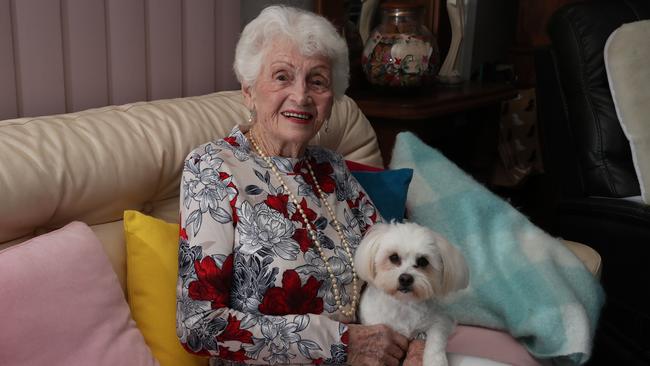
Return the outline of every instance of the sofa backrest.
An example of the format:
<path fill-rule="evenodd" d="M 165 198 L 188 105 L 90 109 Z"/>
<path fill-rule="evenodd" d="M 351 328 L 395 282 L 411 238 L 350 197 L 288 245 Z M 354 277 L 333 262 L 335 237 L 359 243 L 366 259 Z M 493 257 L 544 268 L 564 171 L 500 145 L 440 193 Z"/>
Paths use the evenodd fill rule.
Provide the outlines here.
<path fill-rule="evenodd" d="M 537 55 L 538 91 L 540 116 L 546 147 L 545 164 L 555 171 L 560 172 L 564 193 L 573 196 L 625 197 L 639 195 L 639 186 L 634 168 L 629 145 L 620 125 L 610 91 L 604 64 L 603 50 L 609 35 L 622 24 L 650 17 L 650 3 L 646 0 L 593 0 L 569 4 L 557 11 L 549 21 L 548 30 L 552 45 L 550 53 Z"/>
<path fill-rule="evenodd" d="M 89 224 L 99 236 L 120 276 L 124 256 L 122 222 L 123 210 L 133 209 L 173 222 L 177 222 L 180 176 L 184 159 L 193 148 L 205 142 L 226 136 L 237 123 L 248 120 L 248 113 L 239 91 L 227 91 L 202 96 L 111 106 L 67 114 L 0 121 L 0 249 L 78 220 Z M 344 97 L 335 103 L 327 132 L 321 131 L 312 142 L 340 152 L 348 159 L 375 166 L 383 166 L 375 135 L 368 121 L 350 98 Z"/>

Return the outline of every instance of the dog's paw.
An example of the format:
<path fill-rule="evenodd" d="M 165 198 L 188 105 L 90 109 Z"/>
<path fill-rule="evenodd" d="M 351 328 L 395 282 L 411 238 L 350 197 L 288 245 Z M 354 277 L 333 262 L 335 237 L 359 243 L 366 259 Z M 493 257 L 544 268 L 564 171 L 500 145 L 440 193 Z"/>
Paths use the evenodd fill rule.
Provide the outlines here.
<path fill-rule="evenodd" d="M 448 362 L 447 357 L 445 352 L 427 352 L 425 351 L 423 358 L 423 365 L 432 366 L 448 366 Z"/>

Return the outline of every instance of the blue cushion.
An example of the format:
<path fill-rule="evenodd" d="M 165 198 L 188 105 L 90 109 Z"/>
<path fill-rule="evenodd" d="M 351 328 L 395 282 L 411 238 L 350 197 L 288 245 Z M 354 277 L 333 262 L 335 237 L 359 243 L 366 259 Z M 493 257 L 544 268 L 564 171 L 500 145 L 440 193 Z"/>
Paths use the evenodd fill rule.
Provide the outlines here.
<path fill-rule="evenodd" d="M 406 199 L 409 186 L 413 173 L 413 169 L 404 168 L 402 169 L 375 171 L 352 171 L 353 175 L 368 194 L 380 213 L 384 220 L 389 221 L 393 220 L 401 222 L 404 219 Z"/>

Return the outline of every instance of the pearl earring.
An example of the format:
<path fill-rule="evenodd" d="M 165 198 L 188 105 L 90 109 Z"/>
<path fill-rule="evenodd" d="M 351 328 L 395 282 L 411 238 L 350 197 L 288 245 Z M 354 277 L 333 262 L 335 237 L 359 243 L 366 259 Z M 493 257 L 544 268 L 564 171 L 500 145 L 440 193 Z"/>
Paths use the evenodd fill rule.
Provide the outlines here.
<path fill-rule="evenodd" d="M 326 119 L 324 123 L 325 125 L 325 132 L 326 134 L 329 130 L 329 119 Z"/>
<path fill-rule="evenodd" d="M 255 119 L 256 115 L 255 107 L 249 111 L 248 125 L 252 125 Z"/>

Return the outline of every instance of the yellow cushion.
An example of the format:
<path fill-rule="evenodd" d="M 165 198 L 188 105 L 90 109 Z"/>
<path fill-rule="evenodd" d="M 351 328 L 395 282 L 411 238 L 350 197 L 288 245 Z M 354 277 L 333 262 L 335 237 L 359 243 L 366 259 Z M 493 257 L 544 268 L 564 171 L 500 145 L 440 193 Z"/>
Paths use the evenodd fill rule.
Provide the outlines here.
<path fill-rule="evenodd" d="M 193 355 L 184 350 L 176 335 L 176 283 L 178 271 L 178 248 L 179 226 L 135 211 L 127 210 L 124 214 L 124 227 L 127 257 L 127 293 L 132 315 L 154 355 L 162 366 L 177 366 L 208 365 L 208 359 Z"/>

